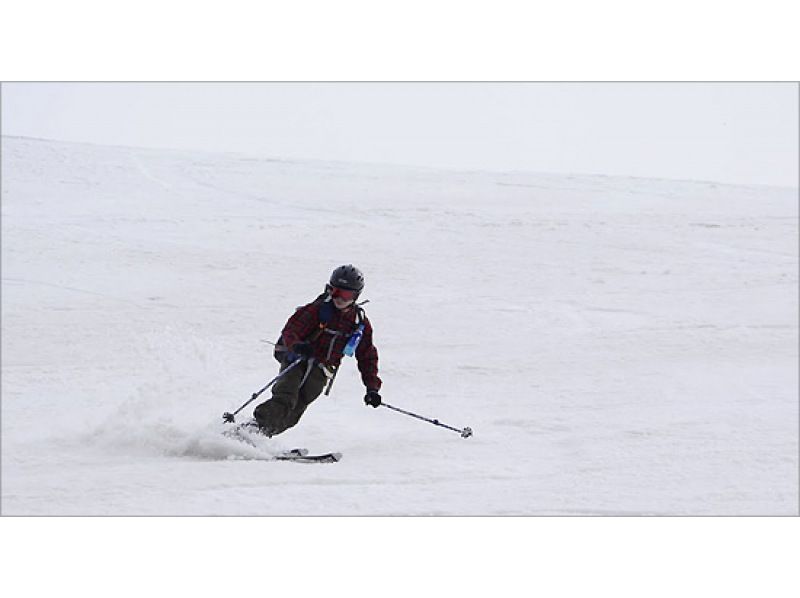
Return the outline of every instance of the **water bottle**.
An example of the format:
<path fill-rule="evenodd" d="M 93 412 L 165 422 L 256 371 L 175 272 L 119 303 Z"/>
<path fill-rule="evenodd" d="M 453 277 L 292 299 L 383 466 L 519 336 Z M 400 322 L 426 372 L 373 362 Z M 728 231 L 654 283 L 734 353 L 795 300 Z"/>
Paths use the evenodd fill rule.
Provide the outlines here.
<path fill-rule="evenodd" d="M 351 336 L 348 341 L 344 349 L 344 355 L 352 357 L 362 337 L 364 328 L 364 324 L 360 324 L 355 332 Z"/>

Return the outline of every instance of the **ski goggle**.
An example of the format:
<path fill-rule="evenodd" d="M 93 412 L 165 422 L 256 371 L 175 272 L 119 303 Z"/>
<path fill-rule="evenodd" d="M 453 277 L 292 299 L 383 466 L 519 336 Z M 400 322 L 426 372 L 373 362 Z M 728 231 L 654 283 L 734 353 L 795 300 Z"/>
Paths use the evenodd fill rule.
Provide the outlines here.
<path fill-rule="evenodd" d="M 331 287 L 330 293 L 332 298 L 340 298 L 347 301 L 354 300 L 358 297 L 358 292 L 353 290 L 338 288 L 340 287 Z"/>

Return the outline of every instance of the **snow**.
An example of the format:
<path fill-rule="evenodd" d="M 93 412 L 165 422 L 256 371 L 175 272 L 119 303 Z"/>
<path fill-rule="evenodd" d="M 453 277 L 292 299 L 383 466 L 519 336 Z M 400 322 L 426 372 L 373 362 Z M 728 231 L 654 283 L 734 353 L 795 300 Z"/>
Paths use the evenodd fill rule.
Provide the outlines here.
<path fill-rule="evenodd" d="M 2 137 L 2 515 L 794 515 L 798 505 L 798 189 L 620 177 L 442 170 L 368 164 L 269 159 L 251 155 L 141 149 Z M 471 439 L 390 410 L 366 407 L 355 363 L 348 359 L 329 397 L 319 397 L 295 428 L 254 448 L 221 436 L 221 413 L 237 408 L 277 373 L 270 346 L 294 308 L 319 294 L 332 268 L 350 262 L 363 269 L 387 403 L 475 433 Z M 296 446 L 345 454 L 338 464 L 271 463 L 249 459 Z"/>

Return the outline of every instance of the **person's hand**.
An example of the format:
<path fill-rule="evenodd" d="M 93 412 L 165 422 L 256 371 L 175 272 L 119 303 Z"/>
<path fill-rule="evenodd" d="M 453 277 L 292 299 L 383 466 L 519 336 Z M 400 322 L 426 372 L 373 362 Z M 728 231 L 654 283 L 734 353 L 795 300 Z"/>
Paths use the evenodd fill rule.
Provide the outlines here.
<path fill-rule="evenodd" d="M 290 354 L 290 361 L 294 361 L 298 358 L 309 359 L 313 354 L 313 348 L 310 342 L 303 341 L 294 344 L 291 349 L 292 357 Z"/>
<path fill-rule="evenodd" d="M 373 390 L 368 390 L 364 398 L 364 401 L 366 405 L 376 408 L 381 405 L 381 395 L 377 391 Z"/>

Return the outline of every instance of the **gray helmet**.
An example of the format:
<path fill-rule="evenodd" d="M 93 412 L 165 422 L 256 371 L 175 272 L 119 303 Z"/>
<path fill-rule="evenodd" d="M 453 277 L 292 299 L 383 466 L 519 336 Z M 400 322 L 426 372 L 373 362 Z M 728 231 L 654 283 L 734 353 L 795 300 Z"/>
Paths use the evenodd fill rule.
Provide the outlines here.
<path fill-rule="evenodd" d="M 362 272 L 357 268 L 350 264 L 341 266 L 335 269 L 330 277 L 329 286 L 355 291 L 359 293 L 363 290 L 364 284 L 364 278 Z"/>

